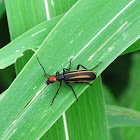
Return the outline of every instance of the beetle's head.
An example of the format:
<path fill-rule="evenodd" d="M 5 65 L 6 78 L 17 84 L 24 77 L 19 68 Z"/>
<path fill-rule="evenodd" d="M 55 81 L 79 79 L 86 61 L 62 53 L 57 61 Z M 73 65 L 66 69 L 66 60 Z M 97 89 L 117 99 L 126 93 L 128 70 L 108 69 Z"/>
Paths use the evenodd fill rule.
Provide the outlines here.
<path fill-rule="evenodd" d="M 49 79 L 48 80 L 44 82 L 48 85 L 51 83 L 53 83 L 57 81 L 57 80 L 56 76 L 52 75 L 51 76 L 48 74 L 46 74 L 44 67 L 42 65 L 39 60 L 37 56 L 36 56 L 39 63 L 43 70 L 45 75 L 43 76 L 45 76 Z"/>
<path fill-rule="evenodd" d="M 56 76 L 52 75 L 51 75 L 46 82 L 47 86 L 48 85 L 57 81 L 57 80 Z"/>

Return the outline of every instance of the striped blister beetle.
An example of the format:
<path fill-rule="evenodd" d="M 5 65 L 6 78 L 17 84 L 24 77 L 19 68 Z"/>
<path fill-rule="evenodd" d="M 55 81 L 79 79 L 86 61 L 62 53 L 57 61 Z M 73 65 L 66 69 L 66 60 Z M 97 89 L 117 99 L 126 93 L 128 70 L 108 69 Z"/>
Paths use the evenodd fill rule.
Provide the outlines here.
<path fill-rule="evenodd" d="M 45 74 L 44 77 L 45 75 L 48 79 L 49 80 L 45 81 L 47 85 L 48 85 L 57 81 L 61 82 L 60 83 L 59 87 L 54 97 L 53 98 L 50 106 L 52 106 L 53 103 L 55 98 L 59 91 L 62 84 L 62 82 L 63 80 L 65 84 L 71 88 L 75 96 L 77 101 L 78 101 L 77 95 L 76 94 L 73 88 L 69 83 L 83 83 L 91 85 L 93 85 L 88 82 L 95 80 L 97 77 L 96 72 L 92 70 L 98 67 L 101 62 L 97 65 L 91 69 L 89 70 L 88 70 L 83 66 L 80 64 L 78 65 L 76 70 L 70 70 L 71 68 L 71 62 L 72 58 L 70 61 L 69 67 L 68 69 L 66 68 L 63 69 L 63 73 L 61 74 L 59 74 L 58 70 L 56 73 L 56 77 L 55 75 L 51 75 L 47 74 L 46 73 L 44 68 L 40 62 L 37 56 L 36 56 L 39 63 L 43 70 Z M 85 70 L 79 70 L 80 66 Z"/>

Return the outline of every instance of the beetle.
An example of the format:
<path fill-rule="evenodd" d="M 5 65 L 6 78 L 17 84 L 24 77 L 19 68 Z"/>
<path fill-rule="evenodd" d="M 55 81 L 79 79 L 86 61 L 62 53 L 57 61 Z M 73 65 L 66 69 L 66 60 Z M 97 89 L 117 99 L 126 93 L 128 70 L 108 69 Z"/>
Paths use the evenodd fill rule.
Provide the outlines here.
<path fill-rule="evenodd" d="M 39 63 L 43 70 L 45 75 L 48 79 L 48 80 L 44 82 L 48 85 L 52 83 L 56 83 L 54 82 L 58 81 L 60 82 L 59 87 L 53 98 L 50 106 L 52 106 L 53 103 L 56 97 L 56 96 L 58 93 L 62 84 L 62 82 L 63 80 L 65 84 L 71 88 L 75 96 L 77 101 L 78 101 L 77 95 L 76 94 L 73 88 L 69 83 L 83 83 L 91 85 L 93 85 L 88 82 L 91 81 L 92 81 L 96 79 L 97 77 L 97 75 L 95 71 L 91 71 L 94 69 L 98 67 L 102 62 L 101 62 L 97 65 L 91 69 L 89 70 L 85 68 L 85 67 L 80 64 L 78 65 L 76 70 L 70 70 L 71 68 L 71 60 L 73 59 L 70 59 L 69 69 L 65 68 L 63 69 L 63 73 L 61 74 L 60 75 L 58 71 L 57 70 L 56 75 L 57 76 L 53 75 L 46 74 L 45 70 L 43 66 L 40 62 L 37 56 L 36 56 Z M 81 67 L 85 70 L 79 70 L 79 69 Z"/>

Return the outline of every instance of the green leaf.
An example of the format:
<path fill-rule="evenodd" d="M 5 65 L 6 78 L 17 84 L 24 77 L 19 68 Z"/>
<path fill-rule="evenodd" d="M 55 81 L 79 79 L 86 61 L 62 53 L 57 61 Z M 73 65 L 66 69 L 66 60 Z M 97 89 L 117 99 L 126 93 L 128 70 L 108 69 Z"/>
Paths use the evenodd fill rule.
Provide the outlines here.
<path fill-rule="evenodd" d="M 55 0 L 51 1 L 47 1 L 48 9 L 48 13 L 50 17 L 50 19 L 57 16 L 61 14 L 63 14 L 69 10 L 77 1 L 78 0 Z"/>
<path fill-rule="evenodd" d="M 46 12 L 46 8 L 44 4 L 44 1 L 40 2 L 41 1 L 32 2 L 32 0 L 26 1 L 20 0 L 16 0 L 8 1 L 10 0 L 5 0 L 5 4 L 7 17 L 9 29 L 10 35 L 11 40 L 17 39 L 16 38 L 24 33 L 33 27 L 47 20 Z M 38 12 L 39 11 L 41 12 Z"/>
<path fill-rule="evenodd" d="M 121 107 L 114 106 L 108 105 L 106 109 L 107 111 L 108 124 L 110 128 L 114 127 L 129 126 L 140 126 L 140 112 L 134 110 Z"/>
<path fill-rule="evenodd" d="M 51 21 L 46 21 L 36 26 L 23 34 L 1 49 L 0 50 L 0 69 L 2 69 L 14 63 L 15 63 L 16 60 L 23 55 L 23 52 L 29 49 L 31 49 L 35 51 L 41 44 L 53 28 L 62 17 L 64 15 L 60 15 L 62 16 L 59 16 L 50 20 Z"/>
<path fill-rule="evenodd" d="M 55 74 L 56 70 L 60 71 L 69 64 L 69 59 L 73 56 L 72 67 L 73 70 L 80 63 L 85 66 L 89 69 L 93 67 L 102 61 L 103 62 L 96 70 L 98 76 L 116 57 L 117 57 L 128 47 L 134 42 L 138 39 L 139 31 L 138 15 L 139 11 L 138 5 L 138 1 L 112 1 L 114 0 L 98 2 L 90 0 L 88 2 L 81 0 L 76 3 L 66 14 L 60 21 L 42 44 L 37 53 L 33 56 L 9 88 L 4 96 L 1 100 L 0 105 L 0 119 L 1 128 L 0 132 L 3 139 L 9 138 L 14 139 L 18 138 L 23 139 L 29 138 L 32 139 L 39 139 L 52 125 L 62 114 L 75 101 L 75 97 L 69 87 L 63 86 L 60 91 L 52 107 L 50 105 L 52 99 L 58 87 L 58 83 L 45 87 L 43 84 L 45 79 L 43 76 L 43 72 L 41 68 L 36 59 L 35 55 L 39 57 L 40 61 L 43 65 L 49 74 Z M 73 88 L 79 97 L 88 86 L 86 85 L 73 85 Z"/>
<path fill-rule="evenodd" d="M 44 134 L 41 138 L 41 140 L 51 139 L 54 140 L 64 140 L 66 136 L 65 131 L 64 124 L 64 120 L 62 116 L 55 122 L 55 124 L 47 131 L 48 132 Z"/>

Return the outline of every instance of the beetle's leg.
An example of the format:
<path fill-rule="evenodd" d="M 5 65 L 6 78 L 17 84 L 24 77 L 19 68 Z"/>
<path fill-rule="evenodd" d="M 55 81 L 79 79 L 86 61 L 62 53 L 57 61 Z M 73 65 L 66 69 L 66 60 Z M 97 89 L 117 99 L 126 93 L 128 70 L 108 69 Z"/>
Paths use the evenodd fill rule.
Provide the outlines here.
<path fill-rule="evenodd" d="M 56 76 L 60 74 L 59 73 L 57 70 L 56 75 Z"/>
<path fill-rule="evenodd" d="M 92 68 L 91 71 L 96 68 L 102 63 L 104 62 L 99 62 L 99 64 Z"/>
<path fill-rule="evenodd" d="M 80 66 L 87 70 L 85 67 L 80 64 L 77 66 L 77 69 L 78 71 Z"/>
<path fill-rule="evenodd" d="M 76 94 L 72 86 L 68 84 L 68 83 L 64 81 L 67 86 L 69 86 L 72 90 L 75 96 L 77 101 L 78 101 L 77 95 Z"/>
<path fill-rule="evenodd" d="M 55 98 L 56 98 L 56 96 L 60 89 L 61 85 L 62 82 L 60 80 L 60 84 L 58 89 L 54 97 L 53 98 L 50 106 L 52 106 L 53 103 Z"/>
<path fill-rule="evenodd" d="M 66 70 L 69 71 L 69 70 L 70 69 L 64 68 L 63 70 L 63 74 Z"/>
<path fill-rule="evenodd" d="M 69 70 L 71 69 L 71 63 L 72 59 L 70 59 Z"/>
<path fill-rule="evenodd" d="M 63 72 L 67 71 L 65 70 L 70 71 L 71 67 L 71 60 L 73 59 L 70 59 L 69 69 L 65 68 L 64 67 Z"/>

